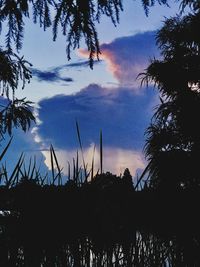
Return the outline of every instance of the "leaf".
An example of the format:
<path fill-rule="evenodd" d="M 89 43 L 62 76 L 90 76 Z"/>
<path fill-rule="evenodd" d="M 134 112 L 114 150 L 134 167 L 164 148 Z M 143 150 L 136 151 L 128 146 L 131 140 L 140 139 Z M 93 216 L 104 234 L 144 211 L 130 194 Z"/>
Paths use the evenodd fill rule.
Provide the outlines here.
<path fill-rule="evenodd" d="M 78 139 L 81 151 L 82 158 L 84 170 L 85 177 L 85 181 L 87 181 L 87 176 L 88 178 L 87 172 L 87 168 L 85 163 L 83 151 L 81 139 L 80 134 L 79 126 L 77 120 L 76 123 L 76 127 Z"/>
<path fill-rule="evenodd" d="M 0 155 L 0 162 L 2 160 L 8 149 L 12 141 L 13 137 L 11 137 L 8 143 Z"/>
<path fill-rule="evenodd" d="M 57 175 L 54 179 L 54 183 L 57 178 L 58 176 L 58 184 L 61 185 L 62 178 L 60 166 L 59 166 L 56 154 L 52 145 L 51 144 L 51 149 L 53 156 L 54 159 L 56 164 L 56 169 L 57 167 L 58 173 Z"/>
<path fill-rule="evenodd" d="M 93 153 L 92 159 L 91 172 L 91 182 L 93 180 L 94 176 L 94 164 L 95 150 L 96 146 L 94 144 Z"/>
<path fill-rule="evenodd" d="M 24 161 L 24 154 L 22 153 L 18 160 L 17 164 L 16 164 L 14 169 L 8 181 L 7 182 L 7 186 L 9 187 L 13 185 L 14 185 L 15 182 L 18 181 L 18 175 L 21 170 L 21 167 Z"/>
<path fill-rule="evenodd" d="M 100 132 L 100 174 L 104 173 L 103 172 L 103 146 L 102 133 L 102 129 Z"/>
<path fill-rule="evenodd" d="M 50 154 L 51 166 L 52 176 L 53 186 L 54 184 L 55 178 L 54 165 L 53 157 L 52 146 L 50 146 Z"/>

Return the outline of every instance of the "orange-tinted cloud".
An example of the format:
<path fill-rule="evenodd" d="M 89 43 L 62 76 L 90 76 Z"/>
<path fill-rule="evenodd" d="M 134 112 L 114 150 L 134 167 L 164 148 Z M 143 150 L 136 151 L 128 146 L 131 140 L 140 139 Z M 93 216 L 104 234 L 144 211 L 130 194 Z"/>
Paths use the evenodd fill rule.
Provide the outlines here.
<path fill-rule="evenodd" d="M 136 80 L 139 73 L 144 72 L 144 69 L 146 69 L 149 63 L 150 58 L 152 58 L 158 54 L 158 52 L 155 46 L 155 32 L 147 32 L 145 33 L 137 34 L 133 36 L 119 38 L 110 43 L 106 44 L 102 44 L 100 48 L 101 52 L 100 58 L 106 61 L 108 65 L 108 69 L 116 79 L 119 82 L 120 86 L 129 87 L 136 89 L 140 88 L 140 81 Z M 84 49 L 79 50 L 79 55 L 83 56 L 88 58 L 88 52 Z"/>

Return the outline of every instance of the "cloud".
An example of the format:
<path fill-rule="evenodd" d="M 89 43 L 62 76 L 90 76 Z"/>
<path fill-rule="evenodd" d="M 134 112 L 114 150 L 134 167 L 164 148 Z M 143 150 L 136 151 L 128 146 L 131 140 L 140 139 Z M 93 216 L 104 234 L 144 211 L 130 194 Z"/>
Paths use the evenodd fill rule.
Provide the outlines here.
<path fill-rule="evenodd" d="M 77 119 L 79 124 L 82 142 L 86 155 L 90 155 L 88 151 L 92 144 L 99 145 L 99 135 L 101 129 L 103 133 L 103 143 L 106 168 L 108 171 L 109 167 L 117 173 L 125 166 L 130 166 L 133 173 L 135 173 L 136 169 L 144 167 L 144 160 L 141 153 L 144 143 L 144 132 L 149 123 L 152 114 L 151 111 L 156 99 L 155 92 L 150 89 L 144 90 L 142 94 L 137 94 L 128 88 L 107 89 L 96 84 L 92 84 L 73 95 L 58 95 L 54 97 L 40 101 L 39 106 L 38 115 L 41 122 L 34 130 L 35 138 L 41 147 L 49 147 L 51 143 L 59 153 L 61 155 L 75 156 L 75 152 L 79 147 L 75 123 Z M 63 161 L 66 165 L 67 160 L 65 159 Z M 44 150 L 43 155 L 47 156 Z"/>
<path fill-rule="evenodd" d="M 145 169 L 145 161 L 143 156 L 141 152 L 132 150 L 108 147 L 104 147 L 103 152 L 103 171 L 107 173 L 107 171 L 118 174 L 122 174 L 126 167 L 130 169 L 134 177 L 138 169 Z M 73 163 L 71 159 L 76 158 L 77 150 L 69 150 L 57 149 L 56 152 L 56 156 L 60 165 L 63 169 L 63 173 L 68 176 L 68 166 L 67 162 L 69 162 L 71 167 L 71 173 L 73 173 Z M 84 149 L 83 153 L 84 155 L 84 160 L 87 164 L 87 169 L 90 170 L 92 165 L 93 152 L 94 148 L 92 143 L 89 147 Z M 100 154 L 97 148 L 94 155 L 94 173 L 97 173 L 100 168 Z M 45 158 L 45 163 L 51 171 L 51 160 L 49 151 L 44 151 L 43 154 Z M 83 164 L 80 152 L 79 153 L 79 166 L 83 166 Z"/>
<path fill-rule="evenodd" d="M 75 121 L 79 122 L 84 145 L 87 147 L 93 142 L 98 143 L 100 130 L 102 129 L 104 136 L 104 145 L 113 147 L 141 149 L 143 142 L 145 129 L 150 121 L 151 115 L 152 103 L 155 103 L 155 94 L 153 90 L 149 89 L 145 90 L 143 94 L 138 95 L 126 88 L 121 88 L 109 90 L 93 83 L 79 92 L 73 95 L 58 95 L 54 97 L 40 101 L 38 113 L 39 119 L 42 123 L 38 127 L 36 132 L 40 139 L 47 140 L 49 144 L 53 142 L 57 148 L 75 149 L 78 145 L 76 136 Z"/>
<path fill-rule="evenodd" d="M 70 63 L 68 64 L 61 65 L 59 66 L 53 67 L 49 70 L 51 70 L 51 72 L 59 73 L 61 71 L 65 70 L 69 70 L 71 68 L 87 67 L 89 67 L 89 61 L 87 60 L 78 60 L 80 61 Z M 101 63 L 103 61 L 101 60 L 94 60 L 94 65 L 97 64 Z"/>
<path fill-rule="evenodd" d="M 119 38 L 108 44 L 101 44 L 102 57 L 108 64 L 110 70 L 119 84 L 107 87 L 96 84 L 91 84 L 81 90 L 77 93 L 70 95 L 58 95 L 51 98 L 45 99 L 39 102 L 38 116 L 41 124 L 36 127 L 34 131 L 35 139 L 42 148 L 49 147 L 52 143 L 56 151 L 66 173 L 66 162 L 76 156 L 76 151 L 79 146 L 75 125 L 76 119 L 79 123 L 83 148 L 86 161 L 90 164 L 94 143 L 98 146 L 100 129 L 103 133 L 104 167 L 105 171 L 109 170 L 115 173 L 122 173 L 124 168 L 129 167 L 132 173 L 135 174 L 136 170 L 144 168 L 145 163 L 142 151 L 144 144 L 144 133 L 150 122 L 152 115 L 152 111 L 157 101 L 157 93 L 151 88 L 145 88 L 141 89 L 139 85 L 140 82 L 135 80 L 138 74 L 144 71 L 148 64 L 150 58 L 158 55 L 155 45 L 155 32 L 148 32 L 122 38 Z M 69 67 L 70 64 L 56 67 L 53 71 L 59 72 Z M 47 166 L 50 166 L 49 157 L 46 151 L 42 151 L 45 157 Z M 71 67 L 87 66 L 84 60 L 81 64 L 72 63 Z M 88 56 L 86 51 L 80 50 L 81 55 Z M 97 148 L 96 156 L 98 164 L 99 153 Z"/>
<path fill-rule="evenodd" d="M 62 70 L 64 68 L 74 67 L 72 68 L 77 67 L 89 67 L 90 65 L 89 61 L 87 60 L 85 61 L 81 61 L 68 64 L 63 65 L 61 66 Z M 100 60 L 94 60 L 93 64 L 95 65 L 100 63 L 102 61 Z"/>
<path fill-rule="evenodd" d="M 150 58 L 157 57 L 158 55 L 158 51 L 155 45 L 155 32 L 146 32 L 144 33 L 140 33 L 133 36 L 118 38 L 111 42 L 112 43 L 104 44 L 100 45 L 101 54 L 100 58 L 106 61 L 108 65 L 108 69 L 117 80 L 121 86 L 130 87 L 136 90 L 139 89 L 140 81 L 136 80 L 139 73 L 144 72 L 144 69 L 146 69 L 149 63 Z M 84 57 L 88 56 L 88 51 L 80 49 L 79 54 Z"/>
<path fill-rule="evenodd" d="M 33 68 L 30 70 L 32 71 L 32 75 L 37 78 L 38 81 L 53 82 L 73 82 L 73 79 L 69 77 L 61 77 L 58 71 L 56 70 L 47 71 L 43 71 Z"/>
<path fill-rule="evenodd" d="M 65 82 L 67 83 L 75 81 L 70 77 L 63 77 L 61 74 L 61 72 L 68 70 L 71 68 L 76 68 L 89 67 L 89 62 L 88 60 L 82 61 L 82 60 L 80 61 L 71 63 L 58 66 L 50 68 L 48 71 L 46 70 L 43 71 L 36 68 L 32 68 L 31 70 L 33 77 L 35 77 L 38 81 L 43 82 Z M 100 60 L 95 60 L 93 65 L 98 64 L 102 61 Z"/>

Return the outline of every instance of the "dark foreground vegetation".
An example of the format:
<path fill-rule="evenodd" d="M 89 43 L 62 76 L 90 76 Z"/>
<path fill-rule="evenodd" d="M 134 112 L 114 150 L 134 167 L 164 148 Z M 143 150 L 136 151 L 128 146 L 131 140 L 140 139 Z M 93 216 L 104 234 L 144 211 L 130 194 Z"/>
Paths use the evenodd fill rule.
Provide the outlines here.
<path fill-rule="evenodd" d="M 146 185 L 140 190 L 135 190 L 129 173 L 127 169 L 122 177 L 118 177 L 109 173 L 96 175 L 91 182 L 76 183 L 73 179 L 62 185 L 50 184 L 43 184 L 35 179 L 23 178 L 16 184 L 10 187 L 5 185 L 0 186 L 0 208 L 1 212 L 0 219 L 0 266 L 25 266 L 29 267 L 50 266 L 149 266 L 200 266 L 200 260 L 200 220 L 199 215 L 200 189 L 181 190 L 169 193 L 158 191 L 154 191 Z"/>

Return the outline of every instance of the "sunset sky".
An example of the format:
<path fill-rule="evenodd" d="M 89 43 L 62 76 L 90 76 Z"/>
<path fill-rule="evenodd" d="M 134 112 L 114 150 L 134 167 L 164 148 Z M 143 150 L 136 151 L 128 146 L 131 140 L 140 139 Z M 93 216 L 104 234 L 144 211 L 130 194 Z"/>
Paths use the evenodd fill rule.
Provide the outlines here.
<path fill-rule="evenodd" d="M 15 131 L 14 138 L 10 150 L 5 159 L 12 165 L 16 162 L 21 152 L 25 152 L 27 160 L 33 155 L 37 156 L 38 162 L 45 163 L 45 166 L 50 167 L 48 150 L 51 144 L 54 146 L 61 166 L 64 167 L 64 173 L 66 174 L 67 161 L 71 161 L 79 147 L 76 133 L 75 122 L 79 123 L 84 150 L 85 161 L 90 165 L 94 143 L 97 147 L 95 156 L 97 169 L 99 165 L 98 158 L 99 132 L 103 131 L 104 169 L 120 175 L 127 166 L 133 176 L 144 168 L 146 163 L 144 158 L 143 149 L 145 137 L 144 132 L 150 121 L 154 108 L 158 102 L 157 91 L 151 87 L 147 88 L 140 86 L 140 80 L 136 80 L 137 75 L 146 68 L 150 59 L 154 57 L 159 57 L 159 52 L 155 45 L 155 31 L 160 28 L 165 17 L 174 16 L 178 11 L 178 6 L 172 1 L 171 8 L 157 5 L 151 9 L 147 18 L 140 1 L 126 0 L 124 4 L 124 11 L 120 17 L 120 23 L 117 27 L 113 26 L 108 18 L 102 18 L 102 22 L 98 26 L 99 39 L 101 46 L 101 61 L 95 62 L 93 70 L 88 67 L 87 58 L 84 42 L 80 49 L 72 52 L 71 61 L 67 60 L 65 49 L 66 45 L 64 37 L 60 35 L 57 41 L 53 43 L 51 30 L 44 31 L 27 20 L 25 31 L 25 35 L 23 47 L 21 54 L 33 64 L 32 72 L 33 76 L 31 82 L 23 91 L 19 89 L 17 93 L 18 98 L 26 97 L 35 103 L 35 113 L 37 117 L 37 122 L 27 134 L 19 130 Z"/>

